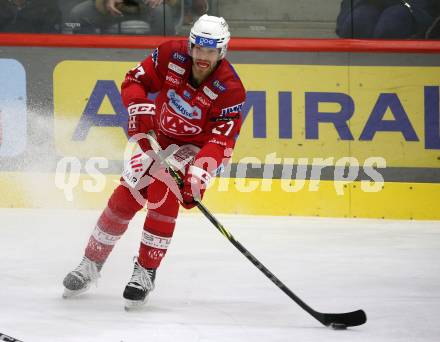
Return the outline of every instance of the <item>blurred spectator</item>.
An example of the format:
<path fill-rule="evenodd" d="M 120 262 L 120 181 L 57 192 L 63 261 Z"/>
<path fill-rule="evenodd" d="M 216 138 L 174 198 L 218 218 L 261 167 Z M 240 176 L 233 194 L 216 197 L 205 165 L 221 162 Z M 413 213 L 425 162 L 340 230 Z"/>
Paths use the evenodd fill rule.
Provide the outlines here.
<path fill-rule="evenodd" d="M 0 0 L 0 31 L 5 32 L 34 33 L 60 33 L 61 17 L 61 13 L 56 2 L 53 0 Z"/>
<path fill-rule="evenodd" d="M 148 33 L 154 35 L 175 35 L 175 27 L 178 17 L 177 8 L 183 0 L 84 0 L 73 7 L 67 16 L 64 21 L 64 26 L 68 28 L 74 33 L 92 34 L 92 33 L 129 33 L 120 28 L 124 22 L 143 22 L 149 24 L 149 32 L 135 32 L 138 33 Z M 115 32 L 115 26 L 118 27 L 118 32 Z M 70 31 L 65 29 L 64 31 Z"/>
<path fill-rule="evenodd" d="M 336 32 L 339 37 L 344 38 L 403 39 L 411 38 L 416 39 L 425 37 L 427 31 L 433 23 L 440 6 L 440 0 L 343 0 L 341 4 L 341 9 L 337 19 L 337 25 Z"/>
<path fill-rule="evenodd" d="M 186 25 L 192 25 L 195 20 L 199 17 L 208 12 L 209 5 L 208 4 L 208 0 L 184 0 L 184 15 L 183 24 Z"/>

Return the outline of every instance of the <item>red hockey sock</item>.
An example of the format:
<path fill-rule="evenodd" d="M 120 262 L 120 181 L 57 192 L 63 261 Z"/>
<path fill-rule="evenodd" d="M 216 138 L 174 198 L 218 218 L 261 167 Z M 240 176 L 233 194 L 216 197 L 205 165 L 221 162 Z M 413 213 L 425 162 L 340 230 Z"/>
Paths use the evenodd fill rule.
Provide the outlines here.
<path fill-rule="evenodd" d="M 159 181 L 155 181 L 148 187 L 148 211 L 144 226 L 139 252 L 138 260 L 141 266 L 145 268 L 158 268 L 164 256 L 171 241 L 179 208 L 179 203 L 175 195 L 169 190 L 165 184 Z"/>
<path fill-rule="evenodd" d="M 115 190 L 110 198 L 107 206 L 102 213 L 91 235 L 84 255 L 91 260 L 100 263 L 104 263 L 116 243 L 125 232 L 131 219 L 142 207 L 133 197 L 125 186 L 119 185 Z"/>

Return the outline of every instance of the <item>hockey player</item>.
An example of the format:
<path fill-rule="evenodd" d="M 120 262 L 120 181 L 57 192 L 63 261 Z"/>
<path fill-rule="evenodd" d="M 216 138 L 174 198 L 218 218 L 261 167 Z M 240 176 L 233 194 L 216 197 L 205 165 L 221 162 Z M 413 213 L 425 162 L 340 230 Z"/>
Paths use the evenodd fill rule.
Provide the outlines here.
<path fill-rule="evenodd" d="M 129 112 L 128 133 L 132 138 L 153 130 L 163 150 L 176 145 L 180 148 L 174 154 L 174 160 L 188 160 L 188 154 L 192 163 L 181 167 L 184 183 L 181 189 L 175 190 L 176 184 L 152 171 L 151 158 L 143 158 L 135 154 L 124 170 L 122 181 L 111 196 L 92 233 L 80 265 L 67 275 L 63 282 L 65 288 L 64 297 L 74 296 L 87 290 L 99 277 L 103 265 L 118 239 L 122 236 L 134 215 L 145 205 L 148 210 L 144 224 L 138 256 L 134 259 L 134 268 L 132 276 L 125 288 L 123 295 L 126 301 L 126 308 L 142 305 L 146 300 L 149 292 L 153 290 L 157 270 L 171 241 L 180 204 L 188 210 L 196 205 L 195 199 L 201 200 L 209 180 L 229 159 L 242 123 L 241 111 L 245 96 L 245 89 L 230 63 L 225 59 L 230 35 L 226 21 L 219 17 L 204 15 L 193 25 L 188 41 L 175 40 L 164 43 L 136 67 L 128 72 L 121 86 L 121 96 Z M 146 139 L 140 139 L 138 144 L 148 155 L 151 148 Z M 154 178 L 146 187 L 139 186 L 141 176 Z M 148 93 L 158 93 L 154 101 L 148 98 Z"/>

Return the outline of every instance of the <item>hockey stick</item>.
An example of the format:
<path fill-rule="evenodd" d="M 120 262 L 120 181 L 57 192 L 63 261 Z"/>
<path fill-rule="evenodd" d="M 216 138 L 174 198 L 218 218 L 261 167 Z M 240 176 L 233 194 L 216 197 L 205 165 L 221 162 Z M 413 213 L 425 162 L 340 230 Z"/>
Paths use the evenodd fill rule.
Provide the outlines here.
<path fill-rule="evenodd" d="M 288 296 L 302 308 L 325 326 L 330 326 L 335 329 L 344 329 L 347 327 L 361 325 L 365 323 L 367 319 L 364 311 L 360 310 L 344 313 L 322 313 L 314 310 L 296 295 L 284 284 L 237 240 L 226 229 L 211 213 L 200 201 L 196 201 L 196 206 L 221 234 L 227 238 L 241 253 L 268 278 Z M 147 137 L 153 150 L 163 164 L 164 164 L 179 187 L 183 187 L 183 181 L 181 177 L 161 154 L 162 149 L 152 133 L 147 133 Z"/>
<path fill-rule="evenodd" d="M 0 341 L 11 342 L 24 342 L 13 337 L 0 333 Z"/>

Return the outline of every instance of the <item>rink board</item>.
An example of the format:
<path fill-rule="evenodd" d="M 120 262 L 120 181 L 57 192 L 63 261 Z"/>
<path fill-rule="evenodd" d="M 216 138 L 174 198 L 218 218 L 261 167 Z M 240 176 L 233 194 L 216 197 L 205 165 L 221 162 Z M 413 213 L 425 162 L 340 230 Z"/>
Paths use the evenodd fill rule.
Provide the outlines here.
<path fill-rule="evenodd" d="M 440 131 L 438 126 L 440 89 L 438 83 L 440 76 L 440 67 L 400 66 L 389 67 L 379 66 L 279 65 L 263 64 L 235 64 L 234 67 L 242 80 L 247 91 L 247 99 L 243 107 L 244 122 L 232 160 L 239 163 L 242 159 L 252 157 L 264 162 L 274 152 L 279 163 L 292 158 L 308 158 L 310 163 L 313 158 L 331 158 L 338 160 L 348 156 L 354 158 L 362 165 L 368 158 L 378 156 L 385 159 L 388 167 L 439 167 Z M 128 116 L 120 98 L 119 87 L 127 70 L 135 66 L 136 62 L 80 61 L 67 60 L 56 65 L 53 76 L 54 94 L 54 130 L 57 152 L 61 155 L 88 158 L 98 155 L 110 159 L 120 159 L 126 140 L 124 132 Z M 74 88 L 71 79 L 78 79 Z"/>
<path fill-rule="evenodd" d="M 247 99 L 243 107 L 244 122 L 233 157 L 234 172 L 218 179 L 219 189 L 207 191 L 206 203 L 213 212 L 276 215 L 297 215 L 417 219 L 440 219 L 440 213 L 440 60 L 438 54 L 402 54 L 291 52 L 274 52 L 232 51 L 227 55 L 247 88 Z M 120 98 L 120 84 L 126 71 L 150 54 L 151 50 L 16 48 L 5 47 L 0 72 L 15 70 L 16 82 L 9 89 L 15 110 L 3 111 L 1 119 L 2 136 L 0 174 L 1 207 L 19 207 L 102 208 L 116 184 L 111 181 L 119 179 L 126 139 L 125 129 L 128 116 Z M 66 157 L 75 159 L 82 172 L 71 195 L 72 201 L 56 186 L 54 173 L 60 160 Z M 88 174 L 87 166 L 96 157 L 107 159 L 103 167 L 99 168 L 105 183 L 100 183 Z M 300 178 L 288 170 L 292 166 L 307 165 L 309 171 Z M 386 164 L 375 170 L 379 178 L 372 178 L 368 170 L 376 162 Z M 355 171 L 353 180 L 343 184 L 345 165 L 349 173 Z M 371 179 L 376 186 L 375 192 L 365 192 L 365 186 Z M 310 171 L 313 166 L 327 166 L 316 176 Z M 275 170 L 266 173 L 272 164 Z M 370 158 L 381 158 L 372 163 Z"/>
<path fill-rule="evenodd" d="M 215 213 L 262 215 L 342 217 L 353 217 L 399 219 L 439 220 L 438 200 L 440 191 L 440 184 L 391 182 L 385 184 L 380 192 L 369 193 L 362 190 L 362 183 L 357 181 L 347 184 L 331 181 L 321 181 L 313 186 L 310 180 L 305 180 L 302 188 L 293 192 L 287 192 L 288 182 L 284 180 L 271 180 L 270 191 L 261 191 L 263 179 L 217 178 L 206 194 L 204 201 L 207 207 Z M 119 175 L 105 176 L 105 181 L 96 187 L 96 178 L 79 174 L 74 186 L 63 188 L 58 180 L 58 187 L 54 174 L 36 173 L 2 173 L 0 179 L 0 207 L 39 208 L 64 208 L 99 209 L 104 207 L 113 190 L 119 182 Z M 336 188 L 343 189 L 343 194 L 337 195 Z M 313 191 L 309 190 L 312 185 Z"/>

